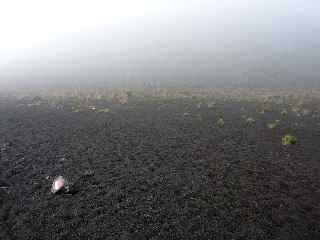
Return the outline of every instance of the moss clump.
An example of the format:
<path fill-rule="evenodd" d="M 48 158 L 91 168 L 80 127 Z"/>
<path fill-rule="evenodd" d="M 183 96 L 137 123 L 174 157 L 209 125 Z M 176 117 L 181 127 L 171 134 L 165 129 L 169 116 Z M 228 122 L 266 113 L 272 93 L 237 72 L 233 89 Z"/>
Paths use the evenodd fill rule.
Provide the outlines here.
<path fill-rule="evenodd" d="M 297 143 L 297 138 L 295 136 L 288 134 L 286 134 L 282 139 L 282 145 L 288 146 L 286 145 L 292 145 Z"/>
<path fill-rule="evenodd" d="M 212 102 L 207 103 L 207 107 L 210 108 L 214 108 L 216 103 L 212 101 Z"/>
<path fill-rule="evenodd" d="M 103 109 L 99 109 L 98 112 L 101 113 L 106 113 L 110 112 L 110 109 L 109 108 L 105 108 Z"/>
<path fill-rule="evenodd" d="M 224 118 L 219 118 L 217 122 L 217 124 L 219 127 L 223 127 L 225 123 L 223 119 Z"/>
<path fill-rule="evenodd" d="M 248 124 L 252 124 L 256 121 L 252 118 L 250 117 L 246 119 L 246 123 Z"/>
<path fill-rule="evenodd" d="M 281 113 L 282 116 L 287 116 L 288 115 L 288 111 L 286 110 L 282 110 Z"/>
<path fill-rule="evenodd" d="M 267 124 L 267 125 L 269 129 L 273 129 L 277 127 L 278 124 L 276 123 L 271 123 Z"/>

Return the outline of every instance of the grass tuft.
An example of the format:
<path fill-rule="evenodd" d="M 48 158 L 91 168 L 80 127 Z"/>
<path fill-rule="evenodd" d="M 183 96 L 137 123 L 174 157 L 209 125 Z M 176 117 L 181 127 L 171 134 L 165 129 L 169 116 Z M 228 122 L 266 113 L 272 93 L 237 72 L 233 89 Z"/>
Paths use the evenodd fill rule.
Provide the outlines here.
<path fill-rule="evenodd" d="M 297 138 L 294 136 L 290 134 L 286 134 L 282 139 L 282 145 L 286 146 L 288 145 L 292 145 L 297 143 Z"/>

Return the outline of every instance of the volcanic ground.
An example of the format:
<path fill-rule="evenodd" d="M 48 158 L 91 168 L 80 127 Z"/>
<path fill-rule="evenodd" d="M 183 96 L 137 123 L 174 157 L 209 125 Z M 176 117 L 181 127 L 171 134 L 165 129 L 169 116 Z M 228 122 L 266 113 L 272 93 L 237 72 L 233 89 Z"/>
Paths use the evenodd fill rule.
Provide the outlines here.
<path fill-rule="evenodd" d="M 287 105 L 273 104 L 267 109 L 263 109 L 259 103 L 252 101 L 216 100 L 211 106 L 196 98 L 132 101 L 124 105 L 105 100 L 90 101 L 90 107 L 75 109 L 73 99 L 66 99 L 54 104 L 41 98 L 2 99 L 0 104 L 0 239 L 138 239 L 280 239 L 320 239 L 320 115 L 314 109 L 320 102 L 312 102 L 293 112 Z M 72 192 L 52 194 L 50 190 L 54 177 L 62 175 L 71 185 Z M 296 144 L 284 146 L 281 138 L 286 134 L 292 134 L 298 139 Z M 271 128 L 270 123 L 276 123 Z"/>

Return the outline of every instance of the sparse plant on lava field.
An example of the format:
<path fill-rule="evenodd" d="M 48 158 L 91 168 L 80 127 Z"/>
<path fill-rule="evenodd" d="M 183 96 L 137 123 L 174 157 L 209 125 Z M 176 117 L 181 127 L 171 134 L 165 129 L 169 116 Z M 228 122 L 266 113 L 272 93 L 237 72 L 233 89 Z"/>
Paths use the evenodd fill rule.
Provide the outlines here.
<path fill-rule="evenodd" d="M 110 112 L 110 109 L 109 108 L 103 108 L 105 109 L 100 109 L 99 108 L 98 113 L 106 113 Z"/>
<path fill-rule="evenodd" d="M 273 129 L 277 127 L 278 124 L 275 122 L 276 123 L 271 123 L 267 124 L 267 125 L 269 129 Z"/>
<path fill-rule="evenodd" d="M 255 123 L 255 120 L 251 117 L 250 117 L 246 119 L 246 123 L 248 124 L 252 124 Z"/>
<path fill-rule="evenodd" d="M 286 134 L 282 139 L 282 145 L 286 146 L 288 145 L 292 145 L 297 143 L 297 138 L 294 136 L 290 134 Z"/>
<path fill-rule="evenodd" d="M 287 116 L 288 115 L 288 111 L 286 110 L 282 110 L 281 113 L 282 116 Z"/>
<path fill-rule="evenodd" d="M 217 122 L 217 124 L 219 127 L 223 127 L 225 124 L 224 120 L 222 119 L 224 118 L 219 118 Z"/>

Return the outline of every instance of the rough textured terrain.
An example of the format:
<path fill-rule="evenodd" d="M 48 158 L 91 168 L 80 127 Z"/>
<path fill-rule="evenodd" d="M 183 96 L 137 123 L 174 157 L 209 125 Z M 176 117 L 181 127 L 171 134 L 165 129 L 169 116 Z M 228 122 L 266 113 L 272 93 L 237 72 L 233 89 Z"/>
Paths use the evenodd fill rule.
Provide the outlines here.
<path fill-rule="evenodd" d="M 194 100 L 142 101 L 122 105 L 104 101 L 93 102 L 98 107 L 109 108 L 109 112 L 100 112 L 88 110 L 78 112 L 72 111 L 71 100 L 53 106 L 48 103 L 30 104 L 27 99 L 18 101 L 1 101 L 0 106 L 0 239 L 174 239 L 315 239 L 320 239 L 320 115 L 309 113 L 297 116 L 291 111 L 285 116 L 281 115 L 281 107 L 277 106 L 271 111 L 260 113 L 259 105 L 251 102 L 220 101 L 211 108 Z M 74 190 L 71 194 L 51 194 L 52 177 L 62 175 L 72 182 Z M 285 133 L 294 134 L 298 140 L 297 144 L 290 146 L 282 146 L 281 139 Z M 280 118 L 279 126 L 270 130 L 266 125 Z M 217 126 L 217 120 L 223 116 L 225 126 Z M 256 122 L 247 124 L 244 116 L 252 117 Z"/>

